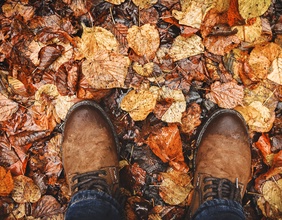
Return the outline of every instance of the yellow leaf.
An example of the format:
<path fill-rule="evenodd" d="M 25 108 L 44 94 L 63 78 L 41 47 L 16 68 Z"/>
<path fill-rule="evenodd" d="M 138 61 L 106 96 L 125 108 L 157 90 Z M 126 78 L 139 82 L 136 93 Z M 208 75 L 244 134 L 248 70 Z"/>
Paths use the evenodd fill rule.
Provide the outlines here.
<path fill-rule="evenodd" d="M 188 174 L 171 169 L 166 173 L 162 173 L 161 175 L 163 178 L 162 182 L 160 186 L 160 191 L 159 193 L 162 199 L 167 203 L 171 205 L 178 205 L 184 201 L 189 194 L 193 187 L 192 188 L 191 180 L 190 176 Z"/>
<path fill-rule="evenodd" d="M 279 57 L 273 61 L 270 69 L 270 72 L 267 77 L 268 79 L 280 85 L 282 85 L 282 58 L 280 57 Z"/>
<path fill-rule="evenodd" d="M 133 63 L 133 68 L 139 75 L 144 76 L 146 77 L 151 75 L 153 71 L 154 63 L 152 62 L 147 63 L 143 65 L 143 66 L 139 64 L 136 62 Z"/>
<path fill-rule="evenodd" d="M 248 18 L 258 17 L 264 14 L 267 10 L 271 4 L 271 0 L 238 0 L 238 6 L 239 12 L 244 19 L 250 19 Z"/>
<path fill-rule="evenodd" d="M 82 72 L 85 76 L 86 79 L 93 89 L 106 89 L 120 87 L 124 87 L 124 81 L 126 77 L 130 63 L 129 58 L 121 54 L 113 52 L 103 51 L 97 51 L 93 56 L 93 57 L 86 60 L 82 63 Z"/>
<path fill-rule="evenodd" d="M 151 7 L 159 1 L 157 0 L 132 0 L 134 4 L 140 8 L 141 9 L 145 9 Z"/>
<path fill-rule="evenodd" d="M 280 211 L 281 213 L 282 211 L 282 179 L 278 179 L 280 180 L 274 182 L 272 181 L 267 181 L 263 184 L 262 191 L 264 199 L 270 204 L 270 206 L 274 207 Z"/>
<path fill-rule="evenodd" d="M 43 99 L 44 99 L 43 95 L 47 95 L 51 99 L 56 99 L 59 95 L 59 93 L 57 89 L 56 85 L 52 84 L 45 84 L 38 89 L 35 94 L 35 100 L 36 100 L 34 104 L 37 105 L 41 105 L 43 103 Z"/>
<path fill-rule="evenodd" d="M 155 26 L 148 24 L 144 25 L 140 27 L 136 26 L 135 25 L 128 29 L 128 33 L 127 38 L 129 47 L 131 47 L 134 51 L 134 52 L 140 56 L 144 56 L 148 59 L 154 58 L 155 54 L 158 49 L 160 44 L 160 40 L 159 33 Z"/>
<path fill-rule="evenodd" d="M 11 171 L 8 171 L 6 172 L 5 168 L 4 168 L 0 166 L 0 196 L 8 196 L 10 194 L 14 187 L 14 185 L 11 173 L 9 172 Z"/>
<path fill-rule="evenodd" d="M 193 56 L 200 54 L 204 52 L 204 47 L 202 41 L 202 39 L 198 36 L 197 35 L 193 35 L 189 37 L 184 37 L 180 35 L 174 39 L 172 46 L 170 49 L 169 54 L 174 61 L 176 61 Z"/>
<path fill-rule="evenodd" d="M 125 1 L 126 0 L 105 0 L 105 1 L 115 5 L 119 5 Z"/>
<path fill-rule="evenodd" d="M 55 108 L 56 112 L 60 119 L 65 120 L 65 118 L 69 109 L 70 109 L 73 104 L 75 104 L 76 95 L 72 96 L 61 96 L 61 95 L 56 99 Z"/>
<path fill-rule="evenodd" d="M 22 203 L 29 202 L 34 203 L 38 201 L 40 199 L 41 195 L 40 190 L 38 186 L 34 184 L 33 180 L 25 176 L 21 175 L 20 175 L 14 178 L 14 188 L 12 194 L 12 198 L 18 203 Z"/>
<path fill-rule="evenodd" d="M 141 91 L 132 90 L 123 98 L 120 104 L 121 109 L 122 109 L 128 112 L 133 120 L 136 121 L 144 120 L 148 115 L 151 111 L 152 112 L 156 104 L 156 101 L 157 97 L 152 94 L 149 90 L 139 90 Z"/>

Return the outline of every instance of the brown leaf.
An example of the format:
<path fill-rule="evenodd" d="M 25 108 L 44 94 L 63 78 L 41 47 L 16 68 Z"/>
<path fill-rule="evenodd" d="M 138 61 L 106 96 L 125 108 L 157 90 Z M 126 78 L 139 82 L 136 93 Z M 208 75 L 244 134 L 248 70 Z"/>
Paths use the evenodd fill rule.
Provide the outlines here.
<path fill-rule="evenodd" d="M 34 203 L 38 201 L 40 199 L 41 195 L 39 188 L 33 183 L 32 179 L 22 175 L 20 175 L 14 178 L 14 188 L 12 194 L 12 198 L 18 203 L 22 203 L 29 202 Z"/>
<path fill-rule="evenodd" d="M 58 214 L 62 213 L 61 205 L 60 204 L 53 196 L 49 195 L 45 195 L 41 197 L 37 204 L 35 209 L 33 211 L 33 217 L 38 218 L 42 218 L 51 217 Z"/>
<path fill-rule="evenodd" d="M 231 27 L 235 25 L 241 25 L 245 23 L 244 19 L 242 17 L 239 12 L 238 5 L 238 0 L 231 0 L 230 3 L 227 14 L 228 18 L 228 23 Z"/>
<path fill-rule="evenodd" d="M 259 149 L 263 157 L 263 159 L 264 163 L 270 166 L 272 165 L 273 158 L 274 154 L 271 151 L 271 145 L 270 140 L 268 134 L 264 133 L 260 136 L 260 137 L 256 143 L 255 141 L 255 146 Z"/>
<path fill-rule="evenodd" d="M 18 103 L 15 102 L 9 99 L 5 96 L 0 93 L 0 121 L 4 121 L 10 119 L 14 112 L 15 113 L 18 109 Z"/>
<path fill-rule="evenodd" d="M 232 109 L 238 105 L 242 104 L 242 102 L 244 95 L 243 87 L 238 85 L 234 82 L 230 82 L 222 84 L 218 81 L 211 85 L 211 92 L 206 95 L 206 99 L 207 98 L 216 103 L 220 106 L 219 107 Z"/>
<path fill-rule="evenodd" d="M 36 141 L 45 137 L 50 134 L 49 131 L 24 131 L 15 135 L 11 135 L 9 138 L 10 141 L 12 145 L 17 146 L 24 146 L 28 144 L 34 143 Z"/>
<path fill-rule="evenodd" d="M 38 69 L 42 70 L 49 67 L 53 62 L 61 56 L 64 51 L 64 47 L 60 45 L 54 44 L 50 44 L 52 45 L 48 45 L 42 48 L 41 49 L 39 52 L 39 56 L 40 62 L 38 68 Z"/>
<path fill-rule="evenodd" d="M 185 133 L 189 135 L 193 135 L 192 134 L 198 125 L 199 126 L 201 123 L 201 119 L 200 121 L 201 115 L 201 109 L 200 105 L 196 103 L 192 103 L 183 114 L 181 121 L 181 132 Z"/>
<path fill-rule="evenodd" d="M 6 171 L 5 168 L 0 166 L 0 196 L 8 196 L 12 191 L 14 187 L 14 185 L 11 173 L 10 171 Z"/>
<path fill-rule="evenodd" d="M 272 181 L 266 181 L 263 186 L 262 189 L 263 196 L 266 201 L 270 204 L 271 208 L 278 209 L 281 213 L 282 211 L 282 179 L 278 179 L 280 180 L 274 182 Z"/>
<path fill-rule="evenodd" d="M 160 130 L 156 131 L 153 133 L 151 133 L 147 140 L 147 143 L 155 154 L 164 162 L 169 162 L 169 164 L 177 170 L 185 172 L 187 172 L 189 168 L 187 166 L 184 161 L 184 159 L 182 149 L 182 144 L 181 139 L 178 128 L 175 124 L 170 124 L 169 126 L 161 128 Z"/>

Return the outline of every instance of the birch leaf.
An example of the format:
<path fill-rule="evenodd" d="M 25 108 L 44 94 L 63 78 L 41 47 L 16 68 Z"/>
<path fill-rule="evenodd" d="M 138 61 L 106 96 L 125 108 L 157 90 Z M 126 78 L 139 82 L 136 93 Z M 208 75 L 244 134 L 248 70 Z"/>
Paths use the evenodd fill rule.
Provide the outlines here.
<path fill-rule="evenodd" d="M 271 0 L 238 0 L 239 10 L 240 13 L 243 18 L 246 19 L 257 17 L 258 17 L 264 14 L 267 10 L 271 4 Z"/>
<path fill-rule="evenodd" d="M 4 121 L 10 119 L 11 117 L 18 109 L 19 108 L 18 103 L 15 102 L 9 99 L 0 93 L 0 121 Z"/>
<path fill-rule="evenodd" d="M 179 36 L 174 39 L 172 46 L 170 49 L 169 54 L 172 58 L 175 62 L 176 61 L 193 56 L 200 54 L 204 52 L 204 46 L 200 37 L 194 34 L 193 36 L 187 37 Z"/>
<path fill-rule="evenodd" d="M 222 84 L 218 81 L 211 85 L 211 92 L 206 95 L 206 99 L 207 98 L 216 103 L 220 106 L 219 107 L 232 109 L 233 108 L 242 103 L 242 102 L 244 95 L 244 91 L 242 86 L 237 85 L 237 83 L 233 82 L 224 83 Z"/>
<path fill-rule="evenodd" d="M 122 109 L 128 112 L 133 120 L 136 121 L 144 120 L 148 115 L 151 111 L 152 112 L 156 104 L 156 101 L 157 97 L 152 94 L 149 90 L 139 90 L 141 91 L 132 90 L 123 98 L 120 104 L 121 109 Z"/>
<path fill-rule="evenodd" d="M 148 59 L 154 58 L 155 54 L 158 49 L 160 44 L 160 40 L 159 33 L 155 26 L 148 24 L 144 25 L 140 27 L 136 26 L 135 25 L 128 29 L 128 33 L 127 38 L 128 44 L 134 51 L 134 52 L 140 56 L 144 56 Z"/>

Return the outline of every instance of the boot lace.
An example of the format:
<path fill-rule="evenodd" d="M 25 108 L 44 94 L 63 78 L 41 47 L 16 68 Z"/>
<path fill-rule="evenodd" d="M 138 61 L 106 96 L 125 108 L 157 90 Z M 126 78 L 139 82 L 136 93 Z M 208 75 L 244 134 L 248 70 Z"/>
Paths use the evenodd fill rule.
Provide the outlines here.
<path fill-rule="evenodd" d="M 234 183 L 227 179 L 222 178 L 206 177 L 204 179 L 204 183 L 206 184 L 204 187 L 204 194 L 203 198 L 205 202 L 206 200 L 211 199 L 224 199 L 233 200 L 238 202 L 241 203 L 241 199 L 240 188 L 238 184 L 238 180 L 236 177 L 236 182 Z"/>
<path fill-rule="evenodd" d="M 76 182 L 72 187 L 71 189 L 72 191 L 73 192 L 77 190 L 95 190 L 102 191 L 111 195 L 111 191 L 109 186 L 105 178 L 101 177 L 106 175 L 107 174 L 105 170 L 99 170 L 97 171 L 93 171 L 85 173 L 75 175 L 72 179 L 73 182 L 77 181 Z"/>

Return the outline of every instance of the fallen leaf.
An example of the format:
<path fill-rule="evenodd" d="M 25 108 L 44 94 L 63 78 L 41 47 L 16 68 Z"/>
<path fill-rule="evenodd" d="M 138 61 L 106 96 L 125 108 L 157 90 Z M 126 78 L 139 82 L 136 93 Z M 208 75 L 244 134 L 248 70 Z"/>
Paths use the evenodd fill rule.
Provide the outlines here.
<path fill-rule="evenodd" d="M 194 102 L 187 108 L 187 109 L 183 114 L 181 121 L 181 131 L 186 134 L 191 135 L 195 130 L 201 123 L 201 109 L 200 105 Z"/>
<path fill-rule="evenodd" d="M 272 181 L 267 181 L 263 184 L 262 191 L 264 199 L 272 206 L 282 212 L 282 179 L 280 179 L 274 182 Z"/>
<path fill-rule="evenodd" d="M 216 103 L 222 108 L 227 108 L 231 109 L 236 107 L 238 105 L 242 104 L 244 93 L 243 87 L 232 81 L 233 82 L 222 83 L 222 84 L 218 81 L 211 85 L 211 92 L 205 95 L 207 96 L 205 97 Z"/>
<path fill-rule="evenodd" d="M 14 188 L 12 192 L 12 198 L 16 201 L 14 202 L 21 203 L 29 202 L 33 203 L 37 202 L 40 199 L 41 195 L 40 190 L 33 182 L 33 180 L 25 176 L 21 175 L 14 177 Z"/>
<path fill-rule="evenodd" d="M 141 9 L 145 9 L 151 7 L 159 1 L 157 0 L 132 0 L 134 4 L 140 8 Z"/>
<path fill-rule="evenodd" d="M 19 106 L 18 103 L 15 102 L 9 99 L 5 96 L 0 93 L 0 112 L 1 110 L 0 117 L 0 121 L 4 121 L 10 119 L 14 113 L 18 110 Z"/>
<path fill-rule="evenodd" d="M 128 44 L 134 51 L 134 52 L 140 56 L 144 56 L 149 60 L 155 57 L 155 54 L 159 47 L 160 43 L 160 38 L 159 33 L 155 26 L 148 24 L 146 24 L 140 27 L 134 25 L 130 28 L 128 29 L 128 33 L 127 38 Z"/>
<path fill-rule="evenodd" d="M 152 62 L 147 63 L 143 65 L 143 66 L 136 62 L 133 63 L 133 68 L 139 75 L 144 76 L 146 77 L 151 75 L 153 71 L 154 63 Z"/>
<path fill-rule="evenodd" d="M 241 25 L 245 23 L 244 19 L 242 17 L 239 12 L 238 5 L 238 0 L 230 0 L 230 1 L 227 13 L 228 21 L 228 23 L 230 26 L 231 27 L 235 25 Z"/>
<path fill-rule="evenodd" d="M 191 179 L 189 175 L 186 173 L 180 172 L 173 169 L 172 169 L 165 173 L 161 173 L 162 179 L 162 181 L 160 187 L 160 191 L 159 193 L 162 199 L 167 203 L 171 205 L 178 205 L 183 202 L 189 194 L 193 187 L 191 183 Z"/>
<path fill-rule="evenodd" d="M 280 85 L 282 85 L 282 58 L 279 57 L 273 61 L 271 65 L 269 74 L 267 76 L 268 79 Z"/>
<path fill-rule="evenodd" d="M 264 14 L 267 10 L 271 4 L 271 0 L 238 0 L 239 10 L 239 11 L 241 15 L 244 19 L 250 19 L 248 18 L 258 17 Z"/>
<path fill-rule="evenodd" d="M 24 19 L 25 23 L 26 22 L 32 19 L 34 15 L 35 9 L 33 6 L 24 5 L 19 2 L 10 2 L 5 4 L 0 8 L 2 9 L 2 13 L 4 13 L 5 17 L 10 17 L 14 15 L 21 15 Z"/>
<path fill-rule="evenodd" d="M 206 12 L 212 5 L 213 4 L 209 4 L 213 1 L 201 0 L 189 0 L 187 1 L 180 1 L 181 3 L 181 11 L 176 10 L 172 10 L 172 14 L 178 21 L 179 19 L 179 24 L 190 26 L 194 28 L 200 28 L 202 21 L 203 18 Z"/>
<path fill-rule="evenodd" d="M 172 45 L 169 51 L 169 54 L 174 61 L 176 61 L 193 56 L 200 54 L 204 52 L 204 45 L 203 45 L 201 37 L 198 36 L 194 34 L 195 35 L 193 35 L 189 37 L 177 36 L 174 40 Z"/>
<path fill-rule="evenodd" d="M 38 89 L 35 94 L 35 101 L 34 105 L 40 105 L 45 102 L 46 96 L 50 97 L 47 99 L 51 100 L 56 99 L 59 95 L 59 93 L 56 86 L 53 84 L 45 84 Z"/>
<path fill-rule="evenodd" d="M 260 150 L 261 154 L 262 154 L 264 163 L 271 167 L 272 164 L 274 155 L 271 151 L 271 145 L 269 137 L 267 134 L 263 133 L 259 138 L 257 142 L 254 143 L 256 147 Z"/>
<path fill-rule="evenodd" d="M 61 96 L 61 95 L 57 97 L 55 105 L 55 109 L 57 114 L 60 118 L 60 119 L 65 120 L 67 114 L 69 109 L 75 104 L 78 100 L 76 96 L 77 95 L 71 96 Z"/>
<path fill-rule="evenodd" d="M 38 69 L 42 70 L 47 68 L 57 59 L 61 56 L 64 51 L 64 47 L 62 45 L 52 44 L 41 48 L 38 55 L 40 60 L 40 62 L 38 68 Z"/>
<path fill-rule="evenodd" d="M 11 173 L 9 170 L 7 172 L 4 167 L 0 166 L 0 196 L 8 196 L 12 191 L 14 187 L 14 185 Z"/>
<path fill-rule="evenodd" d="M 125 1 L 126 0 L 105 0 L 105 1 L 115 5 L 119 5 Z"/>
<path fill-rule="evenodd" d="M 128 70 L 129 64 L 130 66 L 130 61 L 128 57 L 118 53 L 112 52 L 103 51 L 99 51 L 94 54 L 90 60 L 90 58 L 82 62 L 82 72 L 89 83 L 94 89 L 107 89 L 119 87 L 124 87 L 124 83 Z"/>
<path fill-rule="evenodd" d="M 18 205 L 12 212 L 14 218 L 19 219 L 23 218 L 23 217 L 27 216 L 26 211 L 26 207 L 25 203 L 20 203 L 22 204 L 18 204 Z"/>
<path fill-rule="evenodd" d="M 148 115 L 151 111 L 152 112 L 156 104 L 157 97 L 152 94 L 149 90 L 142 90 L 138 91 L 134 90 L 131 90 L 130 92 L 125 95 L 120 104 L 121 109 L 128 112 L 133 120 L 136 121 L 144 120 Z"/>
<path fill-rule="evenodd" d="M 169 162 L 169 164 L 177 170 L 180 171 L 187 172 L 188 170 L 189 169 L 184 161 L 184 158 L 182 150 L 182 144 L 180 134 L 177 125 L 173 124 L 169 124 L 167 127 L 163 127 L 153 133 L 151 133 L 147 140 L 147 143 L 150 147 L 156 156 L 158 156 L 164 163 Z"/>
<path fill-rule="evenodd" d="M 53 196 L 49 195 L 45 195 L 41 197 L 37 204 L 35 209 L 33 211 L 33 216 L 36 218 L 42 218 L 51 217 L 58 214 L 62 213 L 61 205 L 60 204 Z M 53 219 L 52 217 L 51 219 Z"/>
<path fill-rule="evenodd" d="M 9 85 L 13 91 L 14 92 L 17 94 L 24 96 L 28 96 L 26 89 L 23 83 L 17 79 L 13 77 L 9 76 L 8 77 L 8 81 Z"/>

